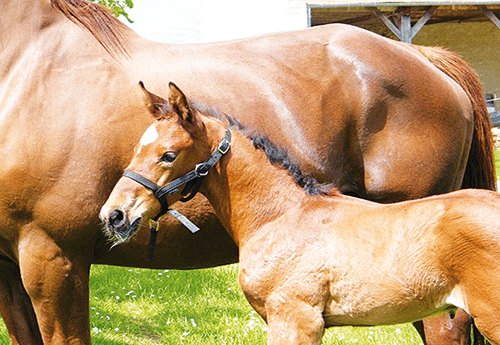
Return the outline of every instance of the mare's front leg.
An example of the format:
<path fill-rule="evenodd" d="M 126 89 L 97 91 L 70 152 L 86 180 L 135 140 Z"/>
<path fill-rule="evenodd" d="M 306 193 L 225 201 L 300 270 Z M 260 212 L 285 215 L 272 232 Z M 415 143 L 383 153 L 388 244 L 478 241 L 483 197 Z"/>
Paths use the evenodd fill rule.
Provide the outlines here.
<path fill-rule="evenodd" d="M 320 344 L 324 333 L 324 321 L 322 311 L 324 309 L 317 306 L 313 306 L 303 301 L 287 296 L 273 296 L 266 301 L 266 309 L 268 328 L 268 345 Z"/>
<path fill-rule="evenodd" d="M 0 312 L 8 330 L 10 338 L 12 344 L 33 345 L 42 344 L 42 340 L 31 301 L 23 286 L 18 265 L 7 258 L 0 258 Z"/>
<path fill-rule="evenodd" d="M 52 237 L 35 224 L 31 223 L 21 229 L 18 248 L 19 261 L 21 276 L 24 286 L 32 302 L 36 315 L 44 344 L 90 344 L 88 295 L 89 291 L 89 281 L 90 255 L 92 251 L 87 242 L 81 239 L 73 242 L 66 239 L 56 243 Z"/>

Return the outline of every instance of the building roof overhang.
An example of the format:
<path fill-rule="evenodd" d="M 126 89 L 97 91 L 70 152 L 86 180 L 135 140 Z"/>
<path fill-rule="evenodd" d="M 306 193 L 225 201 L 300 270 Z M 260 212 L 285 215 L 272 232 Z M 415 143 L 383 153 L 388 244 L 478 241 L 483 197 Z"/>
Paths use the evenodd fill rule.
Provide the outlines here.
<path fill-rule="evenodd" d="M 308 0 L 307 5 L 309 13 L 310 26 L 318 25 L 336 22 L 356 25 L 373 30 L 384 25 L 377 13 L 382 14 L 397 24 L 403 14 L 410 14 L 413 25 L 430 11 L 433 11 L 425 23 L 429 24 L 456 22 L 483 22 L 492 20 L 491 15 L 500 16 L 500 1 L 486 1 L 482 0 L 472 1 L 462 1 L 416 0 L 408 1 L 364 0 L 347 1 L 343 0 Z"/>

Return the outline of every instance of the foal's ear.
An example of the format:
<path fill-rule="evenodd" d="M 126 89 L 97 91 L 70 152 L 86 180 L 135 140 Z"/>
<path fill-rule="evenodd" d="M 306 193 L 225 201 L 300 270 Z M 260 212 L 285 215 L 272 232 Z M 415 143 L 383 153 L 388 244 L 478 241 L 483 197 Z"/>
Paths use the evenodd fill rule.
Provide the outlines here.
<path fill-rule="evenodd" d="M 173 111 L 177 114 L 184 120 L 190 122 L 194 122 L 193 112 L 190 107 L 187 99 L 183 92 L 172 82 L 169 82 L 169 89 L 170 91 L 169 95 L 169 99 L 170 105 Z"/>
<path fill-rule="evenodd" d="M 145 103 L 152 115 L 157 118 L 160 118 L 167 115 L 166 109 L 168 109 L 168 103 L 165 99 L 150 92 L 145 88 L 144 83 L 140 80 L 139 84 L 141 88 L 145 95 L 144 100 L 145 98 Z"/>

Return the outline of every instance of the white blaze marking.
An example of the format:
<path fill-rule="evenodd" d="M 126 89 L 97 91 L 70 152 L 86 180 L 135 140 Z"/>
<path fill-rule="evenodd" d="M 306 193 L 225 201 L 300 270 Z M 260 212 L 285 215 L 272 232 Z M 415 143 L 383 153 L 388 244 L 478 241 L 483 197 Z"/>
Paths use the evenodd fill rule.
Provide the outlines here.
<path fill-rule="evenodd" d="M 140 140 L 140 144 L 143 146 L 153 143 L 158 137 L 158 133 L 154 125 L 152 125 L 147 129 Z"/>

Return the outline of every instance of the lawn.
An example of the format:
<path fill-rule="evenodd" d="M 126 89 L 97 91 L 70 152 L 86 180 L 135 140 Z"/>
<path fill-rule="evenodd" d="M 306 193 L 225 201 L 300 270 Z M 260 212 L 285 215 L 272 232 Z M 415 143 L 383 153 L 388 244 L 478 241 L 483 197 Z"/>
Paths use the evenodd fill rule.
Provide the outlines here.
<path fill-rule="evenodd" d="M 112 345 L 139 344 L 148 345 L 153 344 L 240 345 L 265 344 L 267 327 L 263 321 L 253 310 L 246 301 L 236 281 L 237 264 L 210 269 L 189 271 L 169 270 L 152 270 L 94 265 L 91 270 L 90 325 L 93 344 Z M 397 325 L 395 326 L 360 328 L 346 327 L 332 328 L 326 331 L 323 344 L 422 344 L 416 331 L 409 325 Z M 3 321 L 0 326 L 0 344 L 9 344 L 9 339 Z"/>
<path fill-rule="evenodd" d="M 166 270 L 149 270 L 99 266 L 93 266 L 91 277 L 91 326 L 93 343 L 98 344 L 260 344 L 266 344 L 266 325 L 247 303 L 236 281 L 237 265 L 231 265 L 212 269 L 188 271 Z M 422 344 L 413 326 L 405 325 L 398 326 L 359 328 L 348 327 L 336 328 L 327 330 L 323 344 Z"/>

